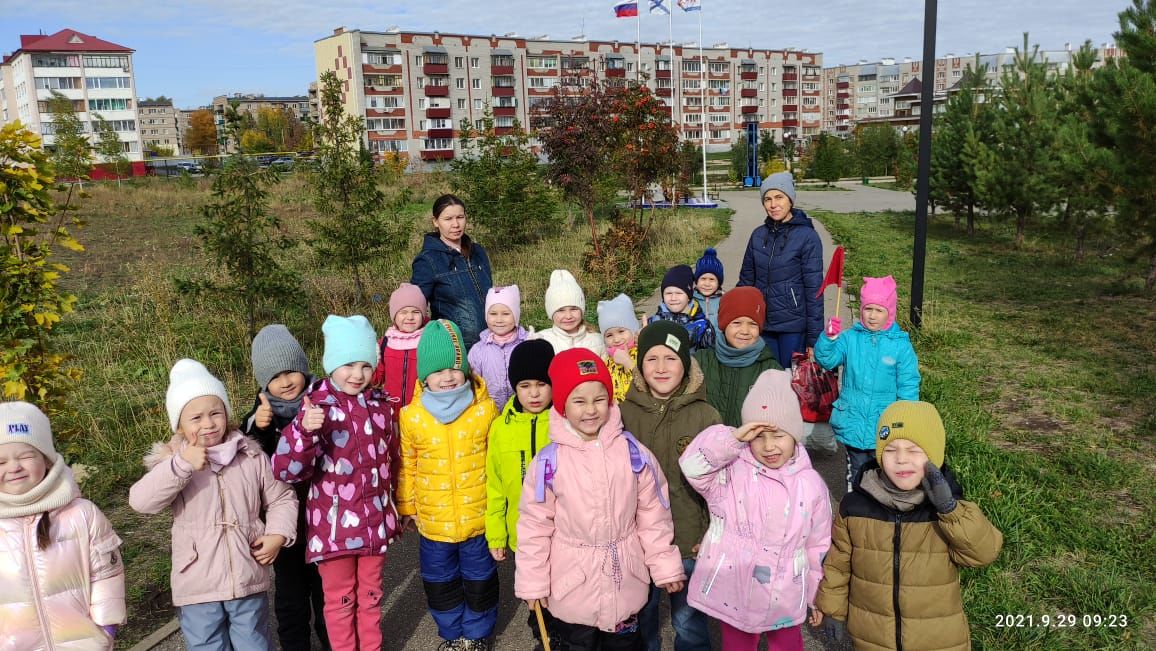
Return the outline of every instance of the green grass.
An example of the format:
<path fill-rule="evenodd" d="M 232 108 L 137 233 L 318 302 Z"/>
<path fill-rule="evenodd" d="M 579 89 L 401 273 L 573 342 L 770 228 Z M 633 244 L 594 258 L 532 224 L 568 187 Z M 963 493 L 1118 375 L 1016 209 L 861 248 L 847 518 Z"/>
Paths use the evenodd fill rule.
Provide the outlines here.
<path fill-rule="evenodd" d="M 850 189 L 834 185 L 830 185 L 808 182 L 797 185 L 797 191 L 820 192 L 850 192 Z"/>
<path fill-rule="evenodd" d="M 912 192 L 913 188 L 909 186 L 899 184 L 893 181 L 872 181 L 869 186 L 881 189 L 904 192 Z"/>
<path fill-rule="evenodd" d="M 1005 534 L 1002 557 L 990 568 L 964 571 L 964 598 L 977 649 L 1150 649 L 1156 647 L 1156 506 L 1154 451 L 1156 377 L 1155 300 L 1143 290 L 1142 280 L 1111 239 L 1092 244 L 1086 262 L 1074 263 L 1070 238 L 1062 231 L 1037 230 L 1021 250 L 1013 247 L 1011 229 L 998 225 L 972 239 L 938 221 L 929 230 L 923 329 L 912 333 L 923 376 L 923 398 L 937 405 L 948 427 L 948 462 L 958 471 L 966 492 Z M 911 274 L 913 218 L 910 213 L 840 215 L 815 212 L 847 252 L 847 279 L 894 274 L 901 289 L 901 322 L 906 320 Z M 997 628 L 996 619 L 1000 614 L 1076 615 L 1074 628 Z M 1126 628 L 1084 627 L 1083 615 L 1127 615 Z"/>
<path fill-rule="evenodd" d="M 164 405 L 168 369 L 180 356 L 200 359 L 227 384 L 237 418 L 249 409 L 254 392 L 243 307 L 212 297 L 181 296 L 174 287 L 173 278 L 212 273 L 197 248 L 193 228 L 200 218 L 198 211 L 209 199 L 207 179 L 187 188 L 161 179 L 124 185 L 96 185 L 81 211 L 88 225 L 78 233 L 87 251 L 65 257 L 74 271 L 66 276 L 67 287 L 79 295 L 78 309 L 57 329 L 60 344 L 84 374 L 69 399 L 69 411 L 53 422 L 60 448 L 71 463 L 85 466 L 84 493 L 104 510 L 125 542 L 123 552 L 127 573 L 130 621 L 118 637 L 118 646 L 127 647 L 173 616 L 168 596 L 170 516 L 140 516 L 127 507 L 127 489 L 143 472 L 141 459 L 151 444 L 171 437 Z M 408 251 L 367 263 L 369 305 L 355 300 L 350 274 L 315 270 L 304 247 L 286 254 L 302 273 L 306 307 L 277 309 L 263 320 L 287 323 L 316 363 L 322 352 L 320 325 L 327 313 L 363 313 L 383 332 L 388 322 L 388 296 L 399 282 L 408 279 L 432 198 L 445 189 L 444 180 L 416 177 L 407 179 L 417 193 L 402 218 L 413 220 L 415 229 Z M 515 250 L 479 235 L 490 253 L 497 284 L 519 283 L 524 297 L 523 324 L 547 326 L 542 299 L 551 269 L 565 267 L 577 272 L 589 233 L 577 210 L 572 210 L 573 222 L 545 235 L 539 242 Z M 651 265 L 640 285 L 639 299 L 656 287 L 667 264 L 691 262 L 728 234 L 730 210 L 688 210 L 676 213 L 660 210 L 651 236 Z M 272 192 L 272 209 L 282 216 L 286 230 L 299 237 L 307 232 L 306 220 L 315 216 L 301 181 L 292 176 Z M 588 293 L 591 316 L 598 297 Z M 593 280 L 576 273 L 584 285 Z"/>

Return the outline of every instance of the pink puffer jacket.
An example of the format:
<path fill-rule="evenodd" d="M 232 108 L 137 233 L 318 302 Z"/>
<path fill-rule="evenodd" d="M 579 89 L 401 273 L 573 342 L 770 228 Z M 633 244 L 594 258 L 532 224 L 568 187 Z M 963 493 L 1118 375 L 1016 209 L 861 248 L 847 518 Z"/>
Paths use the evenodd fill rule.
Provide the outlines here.
<path fill-rule="evenodd" d="M 740 630 L 756 633 L 797 625 L 807 617 L 807 606 L 813 603 L 822 574 L 822 560 L 831 544 L 832 519 L 829 492 L 821 477 L 813 468 L 803 444 L 797 444 L 795 457 L 780 469 L 770 469 L 755 460 L 747 443 L 736 440 L 731 427 L 717 424 L 700 433 L 681 455 L 680 465 L 690 484 L 707 499 L 711 522 L 700 549 L 688 592 L 688 602 L 695 608 Z"/>
<path fill-rule="evenodd" d="M 278 534 L 286 538 L 286 546 L 294 544 L 297 530 L 298 503 L 294 490 L 287 484 L 273 478 L 269 459 L 254 440 L 245 437 L 231 463 L 214 473 L 208 465 L 197 472 L 179 456 L 187 443 L 178 435 L 167 443 L 156 443 L 145 461 L 148 472 L 130 488 L 129 503 L 134 510 L 147 514 L 158 513 L 171 506 L 173 514 L 171 590 L 174 606 L 232 600 L 267 591 L 271 584 L 270 568 L 259 564 L 252 555 L 250 545 L 264 534 Z M 243 436 L 238 430 L 228 436 Z"/>
<path fill-rule="evenodd" d="M 0 519 L 0 649 L 112 650 L 113 640 L 100 626 L 124 624 L 126 617 L 124 569 L 118 549 L 121 543 L 106 517 L 92 502 L 79 497 L 79 491 L 73 483 L 74 498 L 69 504 L 50 513 L 50 546 L 40 551 L 36 541 L 36 530 L 40 515 Z"/>
<path fill-rule="evenodd" d="M 651 467 L 636 474 L 633 470 L 630 451 L 618 406 L 612 405 L 607 422 L 595 441 L 584 441 L 554 409 L 550 410 L 550 439 L 557 444 L 557 468 L 543 502 L 536 499 L 540 463 L 534 462 L 528 468 L 519 507 L 515 592 L 520 599 L 547 599 L 550 612 L 565 622 L 594 626 L 607 632 L 640 611 L 647 601 L 650 583 L 664 584 L 685 579 L 681 556 L 673 541 L 673 523 L 669 508 L 666 481 L 651 451 L 640 445 L 639 450 Z"/>

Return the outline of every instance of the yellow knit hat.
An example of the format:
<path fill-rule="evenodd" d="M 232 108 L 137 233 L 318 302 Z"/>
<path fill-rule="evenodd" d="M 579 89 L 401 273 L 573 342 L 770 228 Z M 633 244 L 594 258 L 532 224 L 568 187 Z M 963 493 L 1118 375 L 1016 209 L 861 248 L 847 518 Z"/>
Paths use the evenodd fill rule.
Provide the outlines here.
<path fill-rule="evenodd" d="M 899 439 L 905 439 L 917 444 L 937 467 L 941 467 L 944 463 L 946 435 L 944 425 L 936 408 L 928 402 L 899 400 L 886 407 L 879 419 L 876 430 L 876 459 L 881 466 L 883 449 L 892 441 Z"/>

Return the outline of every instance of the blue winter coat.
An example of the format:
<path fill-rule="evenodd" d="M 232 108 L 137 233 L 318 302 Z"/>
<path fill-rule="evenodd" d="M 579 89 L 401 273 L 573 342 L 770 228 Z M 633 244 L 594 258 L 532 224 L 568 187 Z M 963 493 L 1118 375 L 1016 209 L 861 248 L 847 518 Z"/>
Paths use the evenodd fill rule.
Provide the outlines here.
<path fill-rule="evenodd" d="M 822 330 L 823 312 L 822 298 L 816 296 L 823 281 L 822 243 L 806 213 L 797 208 L 792 210 L 792 218 L 784 223 L 776 223 L 768 217 L 763 225 L 752 232 L 743 261 L 737 286 L 753 286 L 762 291 L 766 304 L 766 323 L 763 330 L 770 333 L 805 333 L 806 347 L 814 346 Z"/>
<path fill-rule="evenodd" d="M 422 249 L 413 261 L 411 283 L 419 287 L 429 302 L 432 319 L 449 319 L 458 325 L 461 330 L 463 339 L 468 348 L 478 341 L 480 332 L 486 328 L 484 309 L 486 295 L 493 285 L 490 263 L 483 247 L 479 244 L 471 242 L 468 236 L 463 236 L 463 250 L 469 252 L 468 258 L 444 243 L 436 233 L 426 233 Z"/>
<path fill-rule="evenodd" d="M 716 333 L 720 332 L 718 322 L 718 313 L 722 295 L 725 293 L 720 289 L 708 298 L 703 296 L 699 291 L 695 290 L 694 295 L 694 300 L 698 303 L 701 310 L 705 316 L 715 329 Z"/>
<path fill-rule="evenodd" d="M 838 439 L 846 445 L 861 449 L 875 450 L 875 429 L 879 418 L 886 407 L 896 400 L 918 400 L 921 380 L 917 359 L 908 334 L 895 323 L 885 330 L 873 333 L 859 322 L 833 340 L 825 336 L 820 337 L 814 348 L 815 359 L 824 369 L 833 370 L 841 364 L 844 368 L 840 394 L 834 405 L 830 423 Z"/>

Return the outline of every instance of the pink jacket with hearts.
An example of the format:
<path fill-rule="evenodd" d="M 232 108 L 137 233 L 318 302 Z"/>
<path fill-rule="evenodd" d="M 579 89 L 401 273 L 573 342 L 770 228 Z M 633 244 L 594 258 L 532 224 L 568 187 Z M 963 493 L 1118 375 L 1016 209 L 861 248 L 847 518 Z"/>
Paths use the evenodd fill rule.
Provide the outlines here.
<path fill-rule="evenodd" d="M 393 408 L 386 395 L 378 390 L 369 389 L 355 396 L 343 393 L 327 379 L 314 383 L 306 393 L 312 403 L 325 409 L 325 422 L 321 429 L 311 433 L 302 429 L 303 410 L 283 431 L 273 458 L 273 476 L 290 483 L 310 482 L 306 506 L 307 536 L 305 542 L 306 562 L 316 562 L 350 555 L 383 555 L 399 531 L 395 496 L 398 444 L 392 426 Z"/>

